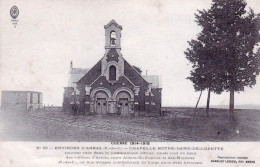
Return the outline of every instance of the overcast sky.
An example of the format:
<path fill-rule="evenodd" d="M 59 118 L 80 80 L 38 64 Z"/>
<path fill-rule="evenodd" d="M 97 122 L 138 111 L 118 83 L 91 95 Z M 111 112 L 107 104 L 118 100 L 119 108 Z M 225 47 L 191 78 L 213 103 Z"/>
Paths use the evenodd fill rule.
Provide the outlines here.
<path fill-rule="evenodd" d="M 199 93 L 194 91 L 191 81 L 184 78 L 189 77 L 190 67 L 184 53 L 188 46 L 187 40 L 196 39 L 196 34 L 201 30 L 196 24 L 194 14 L 197 10 L 208 9 L 212 1 L 206 0 L 184 0 L 154 1 L 150 0 L 144 1 L 139 0 L 123 1 L 105 0 L 107 1 L 76 0 L 0 0 L 0 22 L 1 33 L 0 40 L 1 65 L 0 74 L 0 86 L 1 90 L 30 90 L 43 92 L 43 104 L 62 105 L 63 91 L 67 83 L 70 60 L 74 62 L 74 67 L 85 68 L 90 68 L 99 60 L 104 56 L 105 51 L 104 47 L 105 39 L 104 25 L 113 19 L 123 27 L 122 34 L 122 53 L 124 58 L 131 64 L 140 67 L 144 73 L 148 69 L 148 75 L 161 75 L 163 88 L 162 95 L 162 100 L 163 106 L 195 106 Z M 252 88 L 248 88 L 239 94 L 235 94 L 235 104 L 259 104 L 260 98 L 260 77 L 258 77 L 256 85 Z M 224 93 L 220 95 L 212 95 L 211 100 L 211 105 L 226 105 L 229 101 L 229 93 Z M 17 27 L 13 27 L 9 13 L 10 9 L 15 4 L 19 9 L 20 13 L 17 19 L 19 20 Z M 248 6 L 252 7 L 256 13 L 260 12 L 260 0 L 248 0 Z M 204 91 L 200 104 L 202 106 L 206 104 L 206 99 L 207 93 Z"/>

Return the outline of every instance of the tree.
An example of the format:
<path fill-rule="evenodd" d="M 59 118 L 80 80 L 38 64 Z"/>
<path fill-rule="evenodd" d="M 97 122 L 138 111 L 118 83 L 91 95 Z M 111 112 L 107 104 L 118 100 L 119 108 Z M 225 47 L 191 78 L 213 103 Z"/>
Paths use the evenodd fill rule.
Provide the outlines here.
<path fill-rule="evenodd" d="M 217 52 L 215 52 L 214 47 L 210 41 L 206 39 L 206 40 L 201 37 L 203 34 L 204 36 L 206 32 L 202 31 L 199 35 L 197 40 L 191 40 L 191 42 L 188 42 L 190 46 L 185 53 L 187 59 L 192 63 L 192 67 L 193 69 L 190 74 L 190 75 L 187 79 L 192 80 L 195 91 L 202 91 L 207 89 L 208 90 L 208 94 L 206 110 L 206 115 L 208 118 L 209 114 L 210 94 L 212 91 L 219 94 L 223 91 L 224 91 L 222 86 L 221 85 L 221 81 L 220 77 L 219 77 L 222 71 L 221 70 L 217 70 L 219 65 L 216 58 Z"/>
<path fill-rule="evenodd" d="M 260 41 L 259 28 L 259 16 L 255 15 L 251 8 L 248 13 L 245 9 L 247 3 L 243 0 L 230 0 L 232 1 L 224 0 L 220 1 L 214 0 L 212 7 L 208 13 L 201 13 L 207 15 L 211 23 L 213 32 L 215 35 L 215 44 L 221 45 L 220 50 L 221 54 L 218 55 L 219 59 L 222 59 L 224 62 L 223 70 L 225 74 L 224 77 L 224 89 L 230 92 L 230 111 L 233 116 L 234 108 L 234 92 L 244 91 L 244 87 L 247 86 L 251 87 L 256 84 L 256 77 L 259 73 L 260 69 L 259 64 L 259 54 L 255 53 L 254 52 L 258 45 Z"/>
<path fill-rule="evenodd" d="M 206 41 L 206 44 L 210 47 L 210 51 L 214 51 L 214 62 L 217 67 L 216 71 L 214 73 L 217 77 L 219 86 L 224 90 L 230 91 L 230 112 L 233 116 L 234 108 L 234 92 L 244 91 L 245 86 L 251 87 L 256 84 L 256 78 L 260 71 L 260 53 L 258 45 L 260 41 L 260 36 L 259 32 L 260 28 L 260 15 L 254 14 L 253 10 L 246 11 L 246 2 L 243 0 L 213 0 L 212 7 L 208 10 L 199 11 L 199 14 L 196 15 L 197 22 L 203 29 L 198 39 L 201 41 Z"/>
<path fill-rule="evenodd" d="M 260 59 L 260 53 L 258 45 L 260 41 L 260 36 L 259 32 L 260 28 L 260 14 L 254 14 L 253 10 L 246 11 L 246 2 L 243 0 L 213 0 L 212 7 L 208 10 L 198 11 L 200 12 L 196 16 L 198 24 L 203 28 L 202 32 L 199 37 L 201 41 L 210 41 L 209 43 L 210 50 L 217 50 L 214 55 L 215 63 L 218 63 L 219 68 L 213 73 L 217 74 L 221 88 L 230 92 L 230 112 L 233 116 L 234 108 L 234 92 L 244 91 L 245 86 L 251 87 L 256 84 L 256 78 L 260 71 L 259 61 Z"/>
<path fill-rule="evenodd" d="M 222 64 L 218 57 L 219 54 L 217 46 L 214 42 L 214 34 L 209 31 L 209 28 L 212 24 L 207 20 L 207 16 L 203 15 L 199 15 L 195 14 L 196 18 L 196 22 L 202 27 L 202 31 L 198 35 L 197 40 L 192 40 L 188 42 L 190 46 L 185 53 L 186 57 L 192 64 L 192 70 L 189 77 L 187 79 L 192 80 L 195 91 L 199 91 L 208 90 L 207 104 L 206 109 L 206 115 L 208 118 L 209 114 L 210 94 L 212 92 L 219 94 L 224 91 L 223 85 L 222 81 L 223 81 L 222 77 L 224 75 L 222 70 Z"/>

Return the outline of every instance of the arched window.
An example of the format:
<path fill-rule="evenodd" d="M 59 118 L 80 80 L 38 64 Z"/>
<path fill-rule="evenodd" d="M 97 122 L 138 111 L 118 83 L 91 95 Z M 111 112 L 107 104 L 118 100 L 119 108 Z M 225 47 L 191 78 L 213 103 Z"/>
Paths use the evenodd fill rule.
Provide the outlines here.
<path fill-rule="evenodd" d="M 110 40 L 111 46 L 116 46 L 116 32 L 114 31 L 113 30 L 110 34 Z"/>
<path fill-rule="evenodd" d="M 109 80 L 113 81 L 116 80 L 116 67 L 113 65 L 112 64 L 109 68 Z"/>

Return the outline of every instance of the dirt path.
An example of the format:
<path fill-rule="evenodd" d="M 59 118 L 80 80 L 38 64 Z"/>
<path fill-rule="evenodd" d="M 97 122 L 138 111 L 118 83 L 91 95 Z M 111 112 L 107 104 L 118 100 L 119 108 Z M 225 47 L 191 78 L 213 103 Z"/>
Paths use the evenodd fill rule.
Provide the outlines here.
<path fill-rule="evenodd" d="M 259 112 L 244 111 L 237 114 L 237 123 L 231 124 L 223 113 L 209 119 L 202 118 L 198 118 L 196 122 L 191 127 L 191 119 L 187 118 L 179 118 L 175 119 L 166 117 L 129 117 L 107 116 L 75 116 L 63 113 L 64 112 L 42 111 L 34 111 L 30 112 L 26 111 L 22 112 L 16 111 L 0 111 L 0 140 L 17 141 L 101 141 L 151 141 L 155 142 L 174 141 L 255 141 L 260 140 L 259 116 Z"/>
<path fill-rule="evenodd" d="M 80 120 L 81 116 L 71 117 L 66 118 L 68 119 L 54 118 L 50 118 L 41 116 L 37 116 L 26 113 L 1 113 L 0 119 L 1 123 L 0 128 L 1 140 L 10 141 L 162 141 L 164 140 L 150 135 L 140 134 L 132 132 L 127 129 L 123 129 L 115 128 L 96 123 L 97 124 L 91 124 Z"/>

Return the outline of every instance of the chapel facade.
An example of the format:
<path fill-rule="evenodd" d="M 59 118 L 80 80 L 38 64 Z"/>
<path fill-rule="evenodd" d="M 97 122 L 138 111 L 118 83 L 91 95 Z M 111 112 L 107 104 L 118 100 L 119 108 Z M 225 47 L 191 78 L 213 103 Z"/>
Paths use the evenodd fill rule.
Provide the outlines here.
<path fill-rule="evenodd" d="M 122 57 L 121 50 L 121 33 L 122 27 L 113 20 L 104 26 L 105 32 L 105 53 L 102 59 L 97 62 L 91 69 L 81 68 L 74 68 L 72 62 L 71 62 L 69 74 L 69 81 L 67 87 L 64 88 L 63 105 L 63 111 L 70 112 L 73 104 L 77 104 L 79 113 L 87 113 L 101 115 L 109 114 L 128 115 L 134 114 L 139 111 L 152 112 L 160 112 L 161 106 L 161 93 L 162 89 L 160 80 L 158 76 L 151 76 L 147 75 L 143 76 Z"/>

